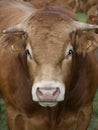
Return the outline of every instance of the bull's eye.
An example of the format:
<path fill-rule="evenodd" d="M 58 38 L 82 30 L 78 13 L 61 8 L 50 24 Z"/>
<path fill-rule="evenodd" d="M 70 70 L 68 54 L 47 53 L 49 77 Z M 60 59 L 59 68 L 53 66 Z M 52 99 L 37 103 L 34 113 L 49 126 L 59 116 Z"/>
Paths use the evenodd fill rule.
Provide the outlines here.
<path fill-rule="evenodd" d="M 73 50 L 70 49 L 68 53 L 68 55 L 71 55 L 73 51 Z"/>
<path fill-rule="evenodd" d="M 25 52 L 27 55 L 30 55 L 30 53 L 28 49 L 26 49 Z"/>
<path fill-rule="evenodd" d="M 26 52 L 27 58 L 29 60 L 33 59 L 32 58 L 32 49 L 30 45 L 31 44 L 27 44 L 25 52 Z"/>
<path fill-rule="evenodd" d="M 73 48 L 71 44 L 69 43 L 66 49 L 65 55 L 65 59 L 69 59 L 68 60 L 72 59 Z"/>
<path fill-rule="evenodd" d="M 25 52 L 27 56 L 29 56 L 30 59 L 32 59 L 32 57 L 29 50 L 27 49 L 26 48 Z"/>

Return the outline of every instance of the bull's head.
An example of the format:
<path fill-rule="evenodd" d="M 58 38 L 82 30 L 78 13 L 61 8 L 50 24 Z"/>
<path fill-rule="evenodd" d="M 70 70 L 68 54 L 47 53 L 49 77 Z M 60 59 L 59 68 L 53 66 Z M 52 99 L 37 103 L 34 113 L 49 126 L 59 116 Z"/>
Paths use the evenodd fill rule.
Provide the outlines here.
<path fill-rule="evenodd" d="M 40 102 L 38 103 L 42 106 L 55 106 L 59 101 L 63 101 L 65 97 L 66 92 L 70 84 L 72 73 L 73 67 L 72 69 L 73 61 L 74 49 L 71 41 L 69 36 L 71 32 L 78 30 L 87 30 L 94 29 L 98 28 L 98 26 L 94 25 L 87 24 L 72 20 L 71 18 L 63 14 L 58 13 L 50 11 L 43 11 L 38 13 L 37 13 L 29 18 L 24 22 L 21 24 L 16 25 L 7 29 L 2 32 L 6 33 L 10 33 L 23 31 L 23 32 L 27 33 L 26 49 L 27 55 L 27 62 L 30 74 L 31 77 L 33 82 L 32 87 L 32 97 L 33 101 Z"/>

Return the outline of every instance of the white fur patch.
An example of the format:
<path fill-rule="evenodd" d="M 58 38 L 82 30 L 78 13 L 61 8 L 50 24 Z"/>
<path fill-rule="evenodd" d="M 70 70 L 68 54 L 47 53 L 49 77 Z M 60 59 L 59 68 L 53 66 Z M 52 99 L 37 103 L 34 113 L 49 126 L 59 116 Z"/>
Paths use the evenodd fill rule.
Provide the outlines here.
<path fill-rule="evenodd" d="M 52 107 L 57 105 L 57 102 L 39 102 L 39 104 L 43 107 Z"/>
<path fill-rule="evenodd" d="M 64 100 L 65 92 L 65 85 L 62 83 L 54 81 L 39 81 L 41 82 L 34 83 L 32 87 L 32 97 L 33 101 L 35 101 L 39 102 L 39 104 L 42 106 L 46 106 L 44 107 L 49 106 L 51 106 L 49 107 L 54 106 L 58 103 L 56 102 L 63 101 Z M 39 101 L 39 100 L 36 93 L 37 88 L 59 88 L 60 89 L 60 93 L 55 102 L 40 102 Z"/>

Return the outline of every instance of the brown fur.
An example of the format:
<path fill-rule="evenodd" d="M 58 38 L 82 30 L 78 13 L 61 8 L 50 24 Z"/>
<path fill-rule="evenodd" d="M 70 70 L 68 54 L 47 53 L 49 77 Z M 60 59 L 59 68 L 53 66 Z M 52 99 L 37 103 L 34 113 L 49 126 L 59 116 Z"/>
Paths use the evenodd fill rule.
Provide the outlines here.
<path fill-rule="evenodd" d="M 79 0 L 79 7 L 78 11 L 84 12 L 87 13 L 90 8 L 95 5 L 98 4 L 98 1 L 96 0 Z"/>
<path fill-rule="evenodd" d="M 67 130 L 86 130 L 88 126 L 91 117 L 93 100 L 95 93 L 96 89 L 96 85 L 98 85 L 97 76 L 98 78 L 98 62 L 96 58 L 95 51 L 96 47 L 92 43 L 96 43 L 96 37 L 93 36 L 93 41 L 91 35 L 85 33 L 80 35 L 76 34 L 76 39 L 70 38 L 69 34 L 72 30 L 72 20 L 76 20 L 75 19 L 74 15 L 65 10 L 65 13 L 57 8 L 49 7 L 36 11 L 35 15 L 31 13 L 29 14 L 27 10 L 23 11 L 23 9 L 18 10 L 17 5 L 13 6 L 12 3 L 9 7 L 10 2 L 6 3 L 1 2 L 1 8 L 3 4 L 5 11 L 3 15 L 3 9 L 0 8 L 1 20 L 1 32 L 5 25 L 5 27 L 20 23 L 25 18 L 21 16 L 26 16 L 27 20 L 26 19 L 27 34 L 25 39 L 21 34 L 17 34 L 20 36 L 5 34 L 7 35 L 2 35 L 0 43 L 0 65 L 2 69 L 0 69 L 0 90 L 4 98 L 6 103 L 7 113 L 7 121 L 9 130 Z M 59 81 L 66 83 L 66 93 L 64 101 L 57 104 L 57 106 L 51 107 L 42 107 L 37 103 L 32 100 L 31 90 L 34 80 L 42 80 L 42 78 Z M 69 43 L 73 45 L 74 49 L 72 56 L 73 60 L 66 63 L 64 59 L 66 58 L 65 53 L 67 46 Z M 26 59 L 27 57 L 24 52 L 24 48 L 29 41 L 30 46 L 31 45 L 33 53 L 32 61 L 30 64 Z M 88 44 L 87 40 L 91 40 L 92 46 L 90 50 L 88 50 Z M 5 8 L 6 6 L 9 11 L 14 9 L 15 12 L 9 15 Z M 19 51 L 14 51 L 10 48 L 15 44 Z M 80 47 L 82 43 L 85 46 Z M 30 75 L 28 75 L 28 68 L 29 70 Z M 49 75 L 41 75 L 44 73 Z M 27 61 L 28 63 L 29 66 L 27 66 Z M 31 11 L 33 9 L 30 7 Z M 7 26 L 6 25 L 7 21 L 8 22 Z M 19 45 L 22 43 L 22 46 Z M 2 16 L 6 16 L 6 18 Z M 13 17 L 13 19 L 9 18 Z M 8 19 L 10 19 L 9 23 Z"/>
<path fill-rule="evenodd" d="M 14 23 L 14 25 L 20 22 L 21 22 L 29 16 L 27 15 L 30 15 L 33 11 L 34 9 L 32 5 L 24 2 L 17 2 L 13 0 L 3 0 L 5 1 L 0 1 L 0 35 L 2 34 L 2 30 L 8 27 L 13 25 Z M 8 22 L 9 21 L 11 22 Z"/>
<path fill-rule="evenodd" d="M 87 120 L 90 120 L 92 111 L 93 109 L 93 101 L 96 90 L 98 85 L 98 80 L 94 77 L 98 77 L 98 61 L 96 56 L 95 55 L 95 51 L 98 51 L 98 49 L 97 49 L 93 49 L 96 48 L 95 46 L 98 48 L 97 35 L 93 34 L 95 33 L 84 33 L 82 34 L 76 35 L 76 42 L 75 40 L 76 45 L 75 49 L 80 48 L 80 51 L 76 51 L 79 52 L 75 54 L 76 61 L 74 63 L 76 64 L 73 64 L 74 68 L 75 68 L 74 73 L 72 80 L 70 89 L 69 90 L 68 99 L 66 103 L 66 106 L 68 107 L 68 111 L 69 109 L 77 111 L 78 108 L 79 112 L 77 116 L 78 116 L 78 120 L 76 128 L 78 130 L 86 129 L 88 125 Z M 92 47 L 92 51 L 87 48 L 86 43 L 90 41 L 92 41 L 92 43 L 94 43 L 89 47 Z M 79 126 L 81 123 L 82 127 L 80 129 Z M 94 45 L 92 45 L 95 43 L 96 41 L 96 45 Z M 86 51 L 84 52 L 82 51 L 86 49 Z M 81 122 L 81 120 L 84 120 L 84 122 Z M 81 50 L 81 46 L 83 47 Z M 93 40 L 92 38 L 93 36 Z M 78 48 L 77 46 L 78 44 Z"/>
<path fill-rule="evenodd" d="M 77 5 L 79 3 L 74 0 L 67 0 L 69 1 L 61 0 L 26 0 L 24 1 L 29 1 L 31 3 L 37 8 L 41 8 L 47 5 L 50 6 L 56 6 L 64 8 L 67 8 L 71 10 L 76 11 Z"/>
<path fill-rule="evenodd" d="M 88 10 L 87 15 L 87 22 L 91 24 L 98 24 L 98 4 L 97 4 L 93 6 Z"/>
<path fill-rule="evenodd" d="M 23 1 L 28 1 L 29 2 L 33 4 L 31 5 L 33 5 L 37 8 L 41 8 L 46 6 L 47 5 L 52 6 L 56 6 L 66 9 L 66 8 L 74 12 L 83 12 L 87 13 L 88 10 L 93 6 L 97 4 L 98 4 L 98 1 L 96 0 L 69 0 L 67 1 L 63 0 L 25 0 Z"/>

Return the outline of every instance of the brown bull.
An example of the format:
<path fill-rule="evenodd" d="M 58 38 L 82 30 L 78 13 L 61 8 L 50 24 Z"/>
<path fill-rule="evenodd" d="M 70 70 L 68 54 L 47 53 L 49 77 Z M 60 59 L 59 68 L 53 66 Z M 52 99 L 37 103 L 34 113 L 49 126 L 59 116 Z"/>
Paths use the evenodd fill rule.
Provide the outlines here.
<path fill-rule="evenodd" d="M 97 83 L 98 72 L 98 68 L 97 63 L 98 61 L 96 57 L 97 43 L 96 37 L 91 34 L 87 42 L 83 39 L 86 39 L 86 33 L 81 34 L 80 37 L 76 34 L 74 34 L 70 38 L 70 34 L 74 31 L 79 30 L 85 30 L 94 29 L 98 28 L 97 26 L 78 22 L 73 14 L 67 10 L 63 10 L 59 8 L 53 7 L 46 7 L 42 9 L 38 10 L 34 9 L 30 4 L 16 2 L 7 0 L 8 1 L 0 1 L 0 20 L 1 18 L 0 25 L 1 32 L 6 33 L 6 34 L 1 35 L 0 42 L 1 45 L 0 50 L 1 57 L 0 66 L 2 67 L 0 75 L 0 90 L 5 100 L 7 109 L 7 119 L 9 130 L 71 130 L 86 130 L 88 126 L 91 117 L 93 100 L 98 82 Z M 18 48 L 22 48 L 19 46 L 22 44 L 26 51 L 26 56 L 24 50 L 16 53 L 13 53 L 14 49 L 16 49 L 18 43 Z M 8 61 L 8 64 L 4 64 Z M 91 43 L 89 47 L 89 42 Z M 89 66 L 90 63 L 91 69 Z"/>

